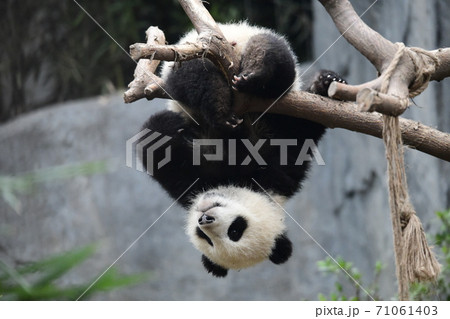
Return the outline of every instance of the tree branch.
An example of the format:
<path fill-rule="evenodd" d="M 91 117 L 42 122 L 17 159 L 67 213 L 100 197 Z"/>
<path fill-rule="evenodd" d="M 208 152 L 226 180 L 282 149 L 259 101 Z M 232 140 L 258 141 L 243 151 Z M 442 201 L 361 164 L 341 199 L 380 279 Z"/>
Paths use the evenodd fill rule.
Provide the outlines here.
<path fill-rule="evenodd" d="M 237 74 L 239 66 L 239 61 L 234 53 L 232 45 L 227 40 L 213 18 L 203 4 L 202 0 L 179 0 L 179 2 L 193 24 L 199 35 L 197 42 L 202 43 L 207 49 L 210 54 L 208 57 L 216 64 L 226 77 L 230 85 L 233 75 Z"/>
<path fill-rule="evenodd" d="M 164 84 L 163 80 L 154 74 L 154 73 L 160 62 L 159 59 L 155 59 L 142 59 L 138 61 L 134 74 L 134 80 L 128 85 L 129 89 L 124 94 L 124 99 L 125 103 L 130 103 L 145 97 L 149 98 L 162 97 L 166 97 L 165 91 L 163 88 Z M 165 43 L 165 35 L 158 27 L 150 27 L 146 30 L 147 44 L 150 45 L 156 44 L 157 45 Z"/>
<path fill-rule="evenodd" d="M 396 48 L 394 44 L 383 37 L 377 32 L 367 26 L 356 13 L 349 1 L 333 0 L 319 0 L 333 20 L 337 28 L 344 38 L 372 63 L 380 74 L 385 69 L 396 52 Z"/>
<path fill-rule="evenodd" d="M 238 113 L 249 112 L 272 112 L 303 118 L 320 123 L 331 128 L 338 127 L 381 138 L 382 129 L 381 115 L 362 112 L 352 103 L 335 101 L 305 92 L 290 92 L 280 99 L 271 107 L 272 102 L 234 92 Z M 163 46 L 161 42 L 150 44 L 136 44 L 133 48 L 133 57 L 142 60 L 149 58 L 174 61 L 179 61 L 206 56 L 219 66 L 229 82 L 239 66 L 232 48 L 200 0 L 178 0 L 200 34 L 195 43 L 171 46 Z M 324 6 L 345 38 L 373 63 L 379 72 L 383 73 L 397 52 L 397 46 L 367 26 L 357 15 L 348 0 L 319 0 Z M 450 135 L 411 120 L 400 119 L 403 141 L 410 147 L 450 162 Z M 408 96 L 409 86 L 416 76 L 409 52 L 401 58 L 398 68 L 391 78 L 391 85 L 388 92 L 392 101 L 386 101 L 381 94 L 377 96 L 378 103 L 390 107 L 393 102 Z M 383 75 L 367 83 L 353 86 L 345 85 L 335 82 L 330 86 L 329 95 L 339 99 L 355 101 L 359 91 L 365 88 L 379 90 L 384 79 Z M 450 48 L 428 51 L 439 61 L 430 79 L 439 81 L 450 75 Z M 147 82 L 145 86 L 140 84 L 139 94 L 125 101 L 130 102 L 143 97 L 150 99 L 157 97 L 168 98 L 160 88 L 164 86 L 163 80 L 146 78 Z M 390 111 L 400 109 L 394 104 Z"/>
<path fill-rule="evenodd" d="M 298 117 L 317 122 L 329 128 L 341 128 L 381 138 L 383 125 L 381 115 L 377 113 L 372 113 L 360 112 L 357 105 L 353 103 L 333 100 L 314 94 L 303 92 L 290 92 L 272 106 L 271 100 L 263 99 L 252 97 L 248 97 L 245 104 L 248 107 L 240 112 L 265 112 L 270 107 L 269 112 L 283 114 L 295 117 Z M 403 140 L 405 144 L 414 149 L 418 150 L 446 161 L 450 161 L 450 134 L 445 133 L 412 120 L 400 118 L 400 123 Z"/>
<path fill-rule="evenodd" d="M 356 13 L 348 0 L 319 0 L 325 8 L 343 37 L 372 63 L 381 75 L 378 79 L 382 81 L 384 79 L 385 72 L 397 53 L 399 47 L 383 37 L 364 23 Z M 417 88 L 413 85 L 415 81 L 421 81 L 425 71 L 422 69 L 426 66 L 434 66 L 432 70 L 426 69 L 429 73 L 424 81 L 433 80 L 439 81 L 450 76 L 450 48 L 442 48 L 437 50 L 429 51 L 418 48 L 409 48 L 401 58 L 395 71 L 390 78 L 390 84 L 387 93 L 392 96 L 402 99 L 407 98 L 411 91 Z M 365 88 L 380 89 L 380 81 L 375 80 L 359 86 L 351 88 L 345 88 L 341 85 L 337 84 L 330 85 L 329 97 L 343 98 L 354 101 L 359 90 Z M 385 101 L 384 104 L 389 104 L 389 101 Z M 418 86 L 423 83 L 417 83 Z"/>

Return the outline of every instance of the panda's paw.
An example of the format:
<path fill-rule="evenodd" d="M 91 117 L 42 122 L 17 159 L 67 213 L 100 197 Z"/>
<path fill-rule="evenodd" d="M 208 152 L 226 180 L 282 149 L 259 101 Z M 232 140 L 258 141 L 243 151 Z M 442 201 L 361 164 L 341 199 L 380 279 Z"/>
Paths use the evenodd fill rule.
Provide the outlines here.
<path fill-rule="evenodd" d="M 246 72 L 242 72 L 241 74 L 233 76 L 232 83 L 233 83 L 232 88 L 237 91 L 245 92 L 247 87 L 251 87 L 252 85 L 252 80 L 255 76 L 256 75 L 252 72 L 248 73 Z"/>
<path fill-rule="evenodd" d="M 225 122 L 227 126 L 233 129 L 239 126 L 243 121 L 243 119 L 238 117 L 234 114 L 232 114 Z"/>
<path fill-rule="evenodd" d="M 315 93 L 324 96 L 328 96 L 328 89 L 331 83 L 336 81 L 342 83 L 347 84 L 346 80 L 344 79 L 338 74 L 332 71 L 328 70 L 321 70 L 317 75 L 309 90 L 313 93 Z"/>

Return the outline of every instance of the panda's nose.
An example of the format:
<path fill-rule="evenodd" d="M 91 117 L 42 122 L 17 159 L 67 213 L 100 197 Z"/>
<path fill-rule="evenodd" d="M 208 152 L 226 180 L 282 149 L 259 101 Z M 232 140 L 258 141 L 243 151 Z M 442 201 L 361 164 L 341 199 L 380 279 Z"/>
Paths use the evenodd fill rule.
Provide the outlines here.
<path fill-rule="evenodd" d="M 198 221 L 199 225 L 204 225 L 213 223 L 215 220 L 215 218 L 206 214 L 203 214 L 199 219 Z"/>

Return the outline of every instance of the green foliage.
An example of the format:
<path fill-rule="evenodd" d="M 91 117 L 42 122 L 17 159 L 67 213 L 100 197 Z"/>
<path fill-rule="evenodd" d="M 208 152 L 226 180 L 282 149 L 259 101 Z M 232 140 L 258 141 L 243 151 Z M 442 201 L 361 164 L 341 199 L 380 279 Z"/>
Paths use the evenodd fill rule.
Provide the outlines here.
<path fill-rule="evenodd" d="M 14 268 L 0 260 L 0 300 L 77 300 L 83 293 L 83 299 L 96 293 L 103 291 L 107 291 L 121 287 L 138 284 L 148 280 L 148 274 L 126 275 L 121 275 L 113 268 L 109 269 L 101 278 L 92 285 L 96 278 L 91 278 L 84 283 L 75 285 L 64 285 L 59 282 L 70 270 L 88 259 L 95 251 L 94 245 L 86 247 L 25 265 Z"/>
<path fill-rule="evenodd" d="M 17 196 L 31 193 L 39 184 L 60 180 L 65 180 L 80 176 L 89 176 L 94 174 L 103 173 L 108 170 L 108 163 L 105 161 L 95 161 L 85 163 L 57 166 L 26 173 L 18 176 L 0 176 L 0 196 L 16 213 L 21 214 L 21 203 Z"/>
<path fill-rule="evenodd" d="M 317 264 L 319 270 L 327 274 L 332 274 L 338 277 L 338 281 L 335 282 L 335 291 L 328 296 L 319 293 L 318 299 L 322 301 L 330 300 L 333 301 L 347 301 L 372 300 L 362 288 L 362 281 L 361 283 L 362 276 L 361 272 L 350 262 L 345 261 L 343 258 L 339 257 L 334 260 L 329 257 L 324 260 L 319 261 Z M 383 268 L 382 262 L 377 262 L 374 269 L 374 282 L 367 287 L 364 284 L 364 289 L 373 297 L 377 300 L 378 290 L 377 282 Z M 354 292 L 349 296 L 345 295 L 349 290 Z M 344 286 L 349 288 L 344 290 Z"/>
<path fill-rule="evenodd" d="M 450 209 L 448 210 L 435 213 L 441 223 L 440 230 L 435 235 L 431 237 L 431 240 L 440 248 L 442 256 L 441 265 L 442 263 L 441 273 L 436 282 L 413 283 L 410 288 L 410 296 L 411 300 L 431 300 L 450 301 Z"/>
<path fill-rule="evenodd" d="M 0 259 L 0 300 L 75 300 L 83 294 L 84 298 L 101 291 L 106 291 L 125 286 L 133 285 L 147 280 L 149 276 L 145 274 L 129 275 L 125 276 L 118 273 L 115 268 L 111 268 L 94 283 L 95 278 L 90 278 L 84 283 L 73 285 L 66 285 L 61 282 L 69 272 L 75 267 L 86 261 L 95 251 L 94 246 L 89 246 L 39 261 L 16 267 L 12 267 Z M 20 215 L 21 208 L 20 196 L 29 194 L 43 184 L 66 180 L 81 176 L 87 176 L 107 172 L 112 166 L 106 161 L 94 161 L 78 164 L 64 165 L 46 168 L 30 172 L 17 176 L 0 176 L 0 197 Z"/>
<path fill-rule="evenodd" d="M 360 285 L 355 282 L 361 283 L 368 293 L 377 300 L 379 299 L 378 294 L 379 289 L 378 284 L 379 278 L 383 269 L 383 264 L 379 261 L 375 264 L 374 271 L 374 278 L 371 284 L 362 284 L 362 275 L 358 269 L 354 267 L 352 263 L 346 261 L 342 258 L 338 257 L 335 262 L 330 258 L 317 262 L 319 270 L 327 274 L 332 274 L 337 277 L 335 284 L 335 290 L 328 296 L 319 293 L 318 299 L 322 301 L 329 300 L 337 301 L 340 300 L 372 300 L 362 289 Z M 431 237 L 431 241 L 435 243 L 441 249 L 442 257 L 442 270 L 440 275 L 436 282 L 414 283 L 410 285 L 410 300 L 442 300 L 450 301 L 450 209 L 442 212 L 437 212 L 436 215 L 441 223 L 440 230 Z M 348 297 L 348 290 L 343 287 L 349 287 L 352 292 Z"/>

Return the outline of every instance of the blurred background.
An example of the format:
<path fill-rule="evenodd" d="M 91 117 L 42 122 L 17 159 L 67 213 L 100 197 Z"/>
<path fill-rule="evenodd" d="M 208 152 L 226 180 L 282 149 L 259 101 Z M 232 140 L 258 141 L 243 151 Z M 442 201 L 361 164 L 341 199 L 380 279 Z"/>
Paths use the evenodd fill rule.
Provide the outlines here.
<path fill-rule="evenodd" d="M 353 275 L 373 297 L 385 300 L 397 298 L 383 144 L 380 139 L 340 129 L 329 130 L 319 147 L 326 166 L 314 166 L 302 190 L 288 203 L 287 210 L 325 250 L 320 248 L 295 222 L 287 218 L 290 237 L 294 244 L 293 256 L 288 263 L 278 266 L 265 262 L 252 269 L 231 272 L 226 279 L 215 279 L 204 271 L 197 251 L 192 247 L 184 233 L 185 212 L 173 202 L 162 189 L 146 175 L 125 166 L 125 144 L 151 114 L 164 108 L 164 100 L 140 101 L 127 105 L 121 99 L 126 86 L 133 78 L 135 64 L 126 53 L 130 44 L 146 41 L 144 31 L 152 24 L 163 30 L 169 43 L 173 43 L 192 26 L 176 0 L 92 1 L 48 0 L 43 3 L 29 0 L 5 0 L 0 3 L 0 82 L 0 300 L 61 299 L 132 300 L 267 300 L 368 299 L 367 294 L 359 288 L 329 258 L 328 253 Z M 309 77 L 320 68 L 334 69 L 354 85 L 376 77 L 375 68 L 342 38 L 333 44 L 339 36 L 332 21 L 317 0 L 226 1 L 212 0 L 204 4 L 218 23 L 246 19 L 251 23 L 274 29 L 287 36 Z M 449 300 L 449 245 L 450 164 L 414 150 L 406 150 L 406 159 L 410 196 L 443 265 L 443 276 L 433 285 L 415 285 L 411 293 L 416 299 Z M 362 17 L 365 22 L 389 40 L 427 49 L 450 46 L 450 4 L 444 0 L 377 1 Z M 414 99 L 414 105 L 403 116 L 450 133 L 450 80 L 439 83 L 432 83 L 424 93 Z M 373 0 L 351 1 L 360 15 L 373 4 Z"/>

